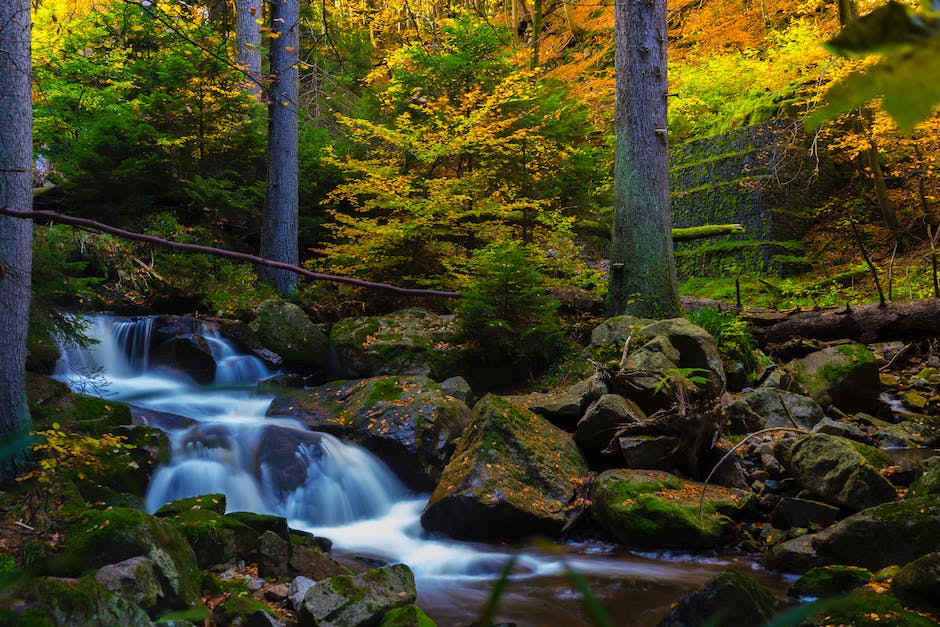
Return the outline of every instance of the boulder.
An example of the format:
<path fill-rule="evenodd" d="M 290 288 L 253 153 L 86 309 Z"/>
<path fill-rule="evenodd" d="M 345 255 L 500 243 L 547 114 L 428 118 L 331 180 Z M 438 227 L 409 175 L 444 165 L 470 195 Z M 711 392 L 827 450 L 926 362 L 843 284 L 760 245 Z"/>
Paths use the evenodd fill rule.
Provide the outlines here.
<path fill-rule="evenodd" d="M 341 575 L 315 584 L 308 589 L 297 616 L 299 627 L 364 627 L 377 624 L 386 613 L 394 609 L 413 604 L 416 598 L 416 591 L 413 573 L 405 564 L 397 564 L 368 571 L 357 576 Z"/>
<path fill-rule="evenodd" d="M 821 529 L 827 527 L 837 521 L 840 516 L 840 510 L 830 505 L 812 500 L 784 496 L 778 502 L 771 515 L 771 523 L 775 528 L 782 529 L 800 528 L 805 529 Z"/>
<path fill-rule="evenodd" d="M 708 332 L 684 318 L 676 318 L 658 321 L 644 328 L 643 333 L 652 338 L 663 337 L 679 352 L 679 358 L 678 367 L 684 369 L 695 369 L 707 371 L 705 375 L 711 381 L 713 389 L 718 390 L 723 389 L 725 384 L 725 376 L 720 356 L 714 339 Z"/>
<path fill-rule="evenodd" d="M 287 563 L 291 574 L 302 575 L 315 581 L 319 581 L 339 575 L 349 574 L 350 570 L 329 556 L 324 554 L 320 547 L 301 544 L 292 544 L 290 548 L 290 556 Z"/>
<path fill-rule="evenodd" d="M 791 446 L 787 467 L 800 486 L 826 502 L 857 511 L 898 498 L 896 488 L 879 473 L 878 469 L 891 465 L 890 459 L 877 449 L 843 438 L 822 434 L 811 434 L 798 438 Z"/>
<path fill-rule="evenodd" d="M 309 390 L 285 392 L 277 397 L 268 410 L 268 417 L 290 417 L 305 422 L 309 427 L 345 436 L 363 445 L 383 459 L 410 488 L 426 491 L 432 489 L 439 479 L 445 465 L 453 452 L 455 441 L 469 422 L 471 411 L 464 403 L 444 393 L 432 379 L 420 376 L 386 376 L 348 383 L 332 384 Z"/>
<path fill-rule="evenodd" d="M 554 425 L 569 431 L 573 431 L 588 407 L 602 396 L 607 390 L 605 384 L 593 376 L 579 382 L 567 388 L 546 392 L 538 392 L 525 395 L 517 395 L 504 397 L 509 401 L 527 409 L 545 418 Z"/>
<path fill-rule="evenodd" d="M 707 625 L 711 627 L 756 627 L 768 624 L 774 616 L 776 601 L 772 593 L 752 578 L 736 570 L 727 570 L 681 600 L 659 624 L 660 627 L 695 627 Z"/>
<path fill-rule="evenodd" d="M 577 423 L 574 438 L 587 460 L 596 466 L 610 467 L 619 465 L 620 457 L 617 451 L 616 431 L 623 425 L 644 421 L 646 416 L 636 403 L 619 395 L 605 394 L 588 407 L 582 419 Z"/>
<path fill-rule="evenodd" d="M 68 627 L 80 625 L 103 627 L 152 627 L 153 623 L 145 612 L 131 600 L 107 589 L 91 577 L 72 579 L 52 577 L 29 578 L 5 591 L 0 600 L 0 622 L 7 625 Z"/>
<path fill-rule="evenodd" d="M 458 448 L 448 464 L 421 517 L 423 528 L 464 539 L 518 538 L 535 534 L 558 535 L 566 521 L 566 506 L 574 495 L 576 485 L 586 476 L 586 466 L 572 439 L 567 434 L 533 413 L 512 404 L 503 398 L 490 394 L 481 399 L 474 408 L 472 420 L 460 440 Z"/>
<path fill-rule="evenodd" d="M 744 394 L 730 405 L 730 429 L 732 433 L 745 434 L 773 427 L 801 428 L 807 430 L 811 429 L 824 418 L 823 412 L 817 403 L 810 398 L 787 391 L 771 388 L 759 388 Z"/>
<path fill-rule="evenodd" d="M 915 496 L 940 495 L 940 456 L 929 458 L 921 462 L 917 467 L 914 482 L 911 484 L 909 494 Z"/>
<path fill-rule="evenodd" d="M 940 552 L 934 552 L 920 557 L 902 567 L 892 579 L 892 592 L 905 599 L 910 598 L 929 603 L 935 606 L 940 606 Z"/>
<path fill-rule="evenodd" d="M 878 397 L 881 388 L 876 358 L 870 349 L 859 343 L 846 343 L 817 351 L 793 362 L 789 366 L 800 384 L 806 389 L 809 396 L 824 408 L 834 405 L 845 413 L 864 412 L 876 413 L 878 408 Z"/>
<path fill-rule="evenodd" d="M 730 540 L 735 526 L 731 517 L 739 511 L 738 496 L 731 489 L 709 485 L 700 511 L 699 505 L 702 485 L 686 481 L 662 471 L 613 469 L 603 472 L 595 481 L 592 492 L 592 513 L 606 531 L 627 547 L 643 549 L 657 548 L 692 549 L 712 547 Z"/>
<path fill-rule="evenodd" d="M 618 445 L 622 455 L 623 464 L 626 468 L 637 469 L 673 471 L 677 465 L 677 449 L 679 442 L 677 437 L 661 435 L 632 435 L 618 438 Z"/>
<path fill-rule="evenodd" d="M 329 338 L 315 325 L 301 308 L 295 304 L 275 299 L 269 299 L 259 304 L 250 327 L 264 347 L 275 353 L 283 359 L 283 365 L 287 368 L 305 372 L 321 372 L 327 370 L 329 363 L 330 345 Z"/>
<path fill-rule="evenodd" d="M 416 605 L 410 604 L 390 611 L 385 614 L 379 624 L 379 627 L 435 627 L 436 623 Z"/>
<path fill-rule="evenodd" d="M 940 496 L 932 495 L 882 504 L 854 514 L 817 533 L 798 537 L 773 547 L 768 556 L 768 563 L 773 568 L 789 572 L 802 572 L 814 566 L 833 564 L 857 565 L 874 571 L 893 564 L 906 564 L 928 553 L 940 551 Z"/>
<path fill-rule="evenodd" d="M 639 337 L 643 328 L 655 322 L 651 319 L 639 318 L 627 315 L 607 319 L 595 327 L 591 334 L 591 346 L 595 348 L 607 347 L 613 345 L 621 351 L 627 339 Z M 617 351 L 616 358 L 620 359 L 621 354 Z"/>
<path fill-rule="evenodd" d="M 150 353 L 149 362 L 151 366 L 162 366 L 185 374 L 200 384 L 211 384 L 215 378 L 217 364 L 206 339 L 200 335 L 190 333 L 171 338 L 153 347 Z"/>
<path fill-rule="evenodd" d="M 461 401 L 470 406 L 472 405 L 475 397 L 472 389 L 469 383 L 461 376 L 454 376 L 446 379 L 440 382 L 440 388 L 444 393 Z"/>
<path fill-rule="evenodd" d="M 87 510 L 66 528 L 66 541 L 63 553 L 66 559 L 50 561 L 48 568 L 53 574 L 76 575 L 88 569 L 116 563 L 138 556 L 144 556 L 154 564 L 164 586 L 166 606 L 181 609 L 199 606 L 200 602 L 199 571 L 193 549 L 175 527 L 159 518 L 131 508 L 114 508 L 105 511 Z"/>
<path fill-rule="evenodd" d="M 825 599 L 814 602 L 803 610 L 806 615 L 800 623 L 800 627 L 830 627 L 834 625 L 844 625 L 872 627 L 887 625 L 902 627 L 929 627 L 938 624 L 934 620 L 917 612 L 907 609 L 896 596 L 865 588 L 854 590 L 847 596 L 836 599 Z"/>
<path fill-rule="evenodd" d="M 823 598 L 842 596 L 861 586 L 866 585 L 874 579 L 873 573 L 869 569 L 851 566 L 834 565 L 814 568 L 810 569 L 795 582 L 788 591 L 788 596 Z"/>
<path fill-rule="evenodd" d="M 257 549 L 259 533 L 236 518 L 224 514 L 226 500 L 223 494 L 214 494 L 181 499 L 164 505 L 156 514 L 181 532 L 193 549 L 200 567 L 205 568 L 220 564 L 254 558 Z"/>
<path fill-rule="evenodd" d="M 291 547 L 288 541 L 270 531 L 266 531 L 257 539 L 258 575 L 265 578 L 276 578 L 287 577 L 290 573 L 289 561 L 291 554 Z"/>
<path fill-rule="evenodd" d="M 302 576 L 298 576 L 292 580 L 288 590 L 288 599 L 295 612 L 300 612 L 306 592 L 317 582 L 309 578 Z"/>
<path fill-rule="evenodd" d="M 812 432 L 839 436 L 869 445 L 873 444 L 872 438 L 856 424 L 843 420 L 838 421 L 825 417 L 812 427 Z"/>
<path fill-rule="evenodd" d="M 634 400 L 649 415 L 670 406 L 674 400 L 674 374 L 677 370 L 680 359 L 679 354 L 666 337 L 657 337 L 647 342 L 624 359 L 621 364 L 622 370 L 615 382 L 615 391 Z"/>
<path fill-rule="evenodd" d="M 94 578 L 102 587 L 131 601 L 149 613 L 154 614 L 159 608 L 160 603 L 165 595 L 157 575 L 154 563 L 148 558 L 139 556 L 117 563 L 103 566 L 96 572 Z"/>
<path fill-rule="evenodd" d="M 424 375 L 439 380 L 458 374 L 466 374 L 462 371 L 470 353 L 469 347 L 461 342 L 459 325 L 453 316 L 441 316 L 414 307 L 378 317 L 349 318 L 338 321 L 330 330 L 330 339 L 337 354 L 342 375 L 354 378 L 363 378 L 384 375 Z"/>

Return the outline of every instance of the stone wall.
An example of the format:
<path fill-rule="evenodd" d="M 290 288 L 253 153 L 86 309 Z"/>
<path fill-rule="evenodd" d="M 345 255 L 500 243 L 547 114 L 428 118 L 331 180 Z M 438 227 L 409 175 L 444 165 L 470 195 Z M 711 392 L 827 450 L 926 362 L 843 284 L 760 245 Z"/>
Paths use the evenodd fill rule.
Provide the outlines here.
<path fill-rule="evenodd" d="M 726 134 L 673 147 L 670 151 L 673 224 L 679 228 L 709 224 L 741 223 L 745 229 L 744 233 L 676 244 L 676 263 L 680 278 L 761 273 L 788 274 L 800 269 L 805 250 L 800 242 L 810 225 L 810 211 L 826 202 L 832 191 L 834 176 L 831 165 L 824 155 L 818 159 L 810 153 L 809 141 L 798 120 L 776 119 L 763 124 L 739 129 Z"/>

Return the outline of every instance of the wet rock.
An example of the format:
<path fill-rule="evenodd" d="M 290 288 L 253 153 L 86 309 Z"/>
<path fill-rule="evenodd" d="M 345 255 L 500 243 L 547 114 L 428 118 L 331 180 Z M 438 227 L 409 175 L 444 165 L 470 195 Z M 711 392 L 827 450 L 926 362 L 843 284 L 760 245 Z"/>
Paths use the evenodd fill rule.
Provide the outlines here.
<path fill-rule="evenodd" d="M 140 556 L 117 563 L 103 566 L 95 574 L 95 580 L 106 589 L 116 593 L 133 602 L 146 611 L 154 613 L 165 595 L 158 579 L 154 564 L 150 559 Z"/>
<path fill-rule="evenodd" d="M 345 376 L 363 378 L 384 375 L 415 375 L 428 376 L 438 380 L 468 372 L 462 372 L 470 356 L 470 349 L 461 342 L 458 323 L 453 316 L 441 316 L 414 307 L 383 316 L 342 319 L 331 328 L 330 337 Z"/>
<path fill-rule="evenodd" d="M 730 428 L 732 433 L 742 434 L 749 433 L 772 427 L 781 427 L 811 429 L 824 418 L 823 411 L 816 402 L 807 397 L 784 390 L 764 387 L 745 393 L 730 405 Z"/>
<path fill-rule="evenodd" d="M 873 580 L 873 573 L 867 569 L 858 567 L 835 565 L 813 568 L 808 571 L 795 582 L 788 591 L 788 596 L 824 598 L 842 596 L 859 587 L 867 584 Z"/>
<path fill-rule="evenodd" d="M 838 508 L 816 501 L 791 497 L 782 497 L 771 514 L 771 522 L 774 527 L 781 529 L 801 528 L 808 529 L 819 529 L 827 527 L 837 521 L 841 513 Z"/>
<path fill-rule="evenodd" d="M 310 460 L 305 451 L 317 451 L 320 447 L 323 436 L 316 432 L 270 425 L 265 428 L 260 437 L 257 449 L 255 476 L 265 476 L 279 495 L 288 494 L 307 482 Z"/>
<path fill-rule="evenodd" d="M 909 495 L 916 496 L 940 495 L 940 456 L 928 458 L 919 464 L 916 470 L 915 479 L 911 485 Z"/>
<path fill-rule="evenodd" d="M 845 412 L 877 412 L 880 387 L 877 362 L 873 353 L 864 345 L 856 343 L 847 343 L 823 349 L 791 363 L 790 367 L 800 384 L 806 388 L 809 396 L 824 408 L 834 405 Z"/>
<path fill-rule="evenodd" d="M 582 419 L 578 422 L 574 437 L 588 461 L 597 466 L 619 465 L 620 458 L 618 454 L 615 436 L 617 429 L 624 425 L 645 420 L 646 416 L 635 403 L 619 395 L 605 394 L 588 407 Z M 605 449 L 613 449 L 606 453 Z"/>
<path fill-rule="evenodd" d="M 290 541 L 290 530 L 285 518 L 278 516 L 248 512 L 228 512 L 226 516 L 250 528 L 259 536 L 268 530 L 286 541 Z"/>
<path fill-rule="evenodd" d="M 618 442 L 624 464 L 627 468 L 634 469 L 661 470 L 670 471 L 676 468 L 677 464 L 676 450 L 678 445 L 678 438 L 670 436 L 642 435 L 619 437 Z"/>
<path fill-rule="evenodd" d="M 291 573 L 307 577 L 315 581 L 319 581 L 339 575 L 349 574 L 349 570 L 331 557 L 324 554 L 317 546 L 308 546 L 301 544 L 292 544 L 290 550 L 290 555 L 288 563 Z"/>
<path fill-rule="evenodd" d="M 714 627 L 756 627 L 767 624 L 773 616 L 776 605 L 775 599 L 770 591 L 750 577 L 736 570 L 727 570 L 717 577 L 707 582 L 703 586 L 680 601 L 678 605 L 659 623 L 659 627 L 695 627 L 707 625 Z"/>
<path fill-rule="evenodd" d="M 210 348 L 205 338 L 194 333 L 173 337 L 155 346 L 150 353 L 150 366 L 161 366 L 184 373 L 198 383 L 203 384 L 208 384 L 214 381 L 217 365 Z"/>
<path fill-rule="evenodd" d="M 903 566 L 893 579 L 892 584 L 892 592 L 903 598 L 912 598 L 940 607 L 940 552 L 934 552 L 923 556 Z"/>
<path fill-rule="evenodd" d="M 250 324 L 250 328 L 265 347 L 281 357 L 285 367 L 304 372 L 312 372 L 325 371 L 329 364 L 329 339 L 309 318 L 300 307 L 292 303 L 274 299 L 270 299 L 261 303 L 256 310 L 254 319 Z"/>
<path fill-rule="evenodd" d="M 895 425 L 887 425 L 881 428 L 874 436 L 881 446 L 886 447 L 923 448 L 934 448 L 940 445 L 940 416 L 912 415 L 905 420 Z"/>
<path fill-rule="evenodd" d="M 793 476 L 800 485 L 824 501 L 858 511 L 888 501 L 897 500 L 896 488 L 879 473 L 878 469 L 890 465 L 890 459 L 880 451 L 856 442 L 835 436 L 820 434 L 811 434 L 797 439 L 790 448 L 790 458 L 787 465 Z"/>
<path fill-rule="evenodd" d="M 535 534 L 558 535 L 566 521 L 565 507 L 574 495 L 575 484 L 585 477 L 586 467 L 575 444 L 568 435 L 542 418 L 495 395 L 487 395 L 474 407 L 472 420 L 460 440 L 459 446 L 448 464 L 421 517 L 422 524 L 427 530 L 444 532 L 454 537 L 465 539 L 517 538 Z"/>
<path fill-rule="evenodd" d="M 368 571 L 358 576 L 343 575 L 320 582 L 310 587 L 307 591 L 297 618 L 300 627 L 364 627 L 378 623 L 386 612 L 414 603 L 416 596 L 414 578 L 410 569 L 402 563 Z"/>
<path fill-rule="evenodd" d="M 728 488 L 709 486 L 700 513 L 701 484 L 691 483 L 662 471 L 613 469 L 606 471 L 595 480 L 592 493 L 592 513 L 604 529 L 627 547 L 692 549 L 716 546 L 731 539 L 734 523 L 730 516 L 735 516 L 739 510 L 736 494 Z"/>
<path fill-rule="evenodd" d="M 606 386 L 593 376 L 564 389 L 542 393 L 535 393 L 519 396 L 507 396 L 506 399 L 543 417 L 554 425 L 567 431 L 574 431 L 576 426 L 588 407 L 607 392 Z"/>

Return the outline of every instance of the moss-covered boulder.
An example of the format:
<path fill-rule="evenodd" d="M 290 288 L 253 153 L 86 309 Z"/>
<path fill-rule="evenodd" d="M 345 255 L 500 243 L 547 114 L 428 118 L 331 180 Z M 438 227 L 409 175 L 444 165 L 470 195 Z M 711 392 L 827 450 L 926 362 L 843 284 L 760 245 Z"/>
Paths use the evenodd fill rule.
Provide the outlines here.
<path fill-rule="evenodd" d="M 862 344 L 854 343 L 847 343 L 823 349 L 791 363 L 790 368 L 795 375 L 799 384 L 805 388 L 809 396 L 824 408 L 834 405 L 846 413 L 863 412 L 876 413 L 878 406 L 878 398 L 881 388 L 876 359 L 872 351 Z"/>
<path fill-rule="evenodd" d="M 907 414 L 907 418 L 901 422 L 896 424 L 885 425 L 873 436 L 880 446 L 894 448 L 902 447 L 913 448 L 935 448 L 940 446 L 940 416 L 930 415 Z"/>
<path fill-rule="evenodd" d="M 240 594 L 230 594 L 213 609 L 212 624 L 217 625 L 227 625 L 243 627 L 272 627 L 285 624 L 285 619 L 274 614 L 269 606 L 244 592 Z"/>
<path fill-rule="evenodd" d="M 836 436 L 817 433 L 798 438 L 791 446 L 787 466 L 792 475 L 801 486 L 824 501 L 857 511 L 899 498 L 896 489 L 878 470 L 891 465 L 891 460 L 881 451 L 857 442 Z"/>
<path fill-rule="evenodd" d="M 809 615 L 800 622 L 800 627 L 828 627 L 834 625 L 850 625 L 854 627 L 928 627 L 938 623 L 929 617 L 906 608 L 901 600 L 891 594 L 879 593 L 873 590 L 863 589 L 841 598 L 818 600 L 804 609 Z"/>
<path fill-rule="evenodd" d="M 459 539 L 521 538 L 535 534 L 558 535 L 566 521 L 566 506 L 574 495 L 575 487 L 586 475 L 586 465 L 570 436 L 535 414 L 492 394 L 480 400 L 474 408 L 472 420 L 460 440 L 458 448 L 448 464 L 421 517 L 422 524 L 428 531 L 439 531 Z"/>
<path fill-rule="evenodd" d="M 892 592 L 904 599 L 910 599 L 922 603 L 928 603 L 940 608 L 940 552 L 934 552 L 923 556 L 903 566 L 892 579 Z"/>
<path fill-rule="evenodd" d="M 416 598 L 414 577 L 410 569 L 401 563 L 368 571 L 356 576 L 344 575 L 331 578 L 311 586 L 307 591 L 297 617 L 299 627 L 364 627 L 377 624 L 386 613 L 397 608 L 413 604 Z"/>
<path fill-rule="evenodd" d="M 509 401 L 543 417 L 553 424 L 567 431 L 573 431 L 589 406 L 600 398 L 607 390 L 605 385 L 598 379 L 594 377 L 590 377 L 565 388 L 543 392 L 535 392 L 524 395 L 514 395 L 504 397 Z"/>
<path fill-rule="evenodd" d="M 436 623 L 424 612 L 416 605 L 410 604 L 387 612 L 382 618 L 379 627 L 436 627 Z"/>
<path fill-rule="evenodd" d="M 776 605 L 776 601 L 772 593 L 752 578 L 736 570 L 727 570 L 681 600 L 671 612 L 659 623 L 659 627 L 695 627 L 707 625 L 711 627 L 756 627 L 767 624 L 773 616 Z"/>
<path fill-rule="evenodd" d="M 905 564 L 929 553 L 940 551 L 940 496 L 933 495 L 882 504 L 854 514 L 815 534 L 798 537 L 776 546 L 767 554 L 770 567 L 790 572 L 801 572 L 815 566 L 836 564 L 853 565 L 875 570 L 894 564 Z"/>
<path fill-rule="evenodd" d="M 614 469 L 603 472 L 595 481 L 592 494 L 592 513 L 603 528 L 625 546 L 644 549 L 657 548 L 693 549 L 711 547 L 730 541 L 735 525 L 731 517 L 739 511 L 738 495 L 731 489 L 709 485 L 701 510 L 699 506 L 702 485 L 687 481 L 663 471 Z"/>
<path fill-rule="evenodd" d="M 679 360 L 678 367 L 684 369 L 693 369 L 704 371 L 703 375 L 711 381 L 713 389 L 718 390 L 723 388 L 725 383 L 725 376 L 721 360 L 715 340 L 708 332 L 684 318 L 675 318 L 655 322 L 643 328 L 643 333 L 651 338 L 664 337 L 679 352 Z"/>
<path fill-rule="evenodd" d="M 215 494 L 181 499 L 164 505 L 156 514 L 181 532 L 193 549 L 200 567 L 205 568 L 239 560 L 249 559 L 255 555 L 257 550 L 259 533 L 236 518 L 224 514 L 226 505 L 225 496 L 221 494 Z"/>
<path fill-rule="evenodd" d="M 107 589 L 90 577 L 78 579 L 69 579 L 46 577 L 37 577 L 18 583 L 12 590 L 8 589 L 0 600 L 0 624 L 28 627 L 72 627 L 79 626 L 112 627 L 151 627 L 153 624 L 146 612 L 132 601 Z"/>
<path fill-rule="evenodd" d="M 154 563 L 147 558 L 139 556 L 114 564 L 105 565 L 95 573 L 94 578 L 103 587 L 133 602 L 152 615 L 157 612 L 164 597 L 164 592 L 160 583 Z"/>
<path fill-rule="evenodd" d="M 367 379 L 350 383 L 329 384 L 318 388 L 287 392 L 277 397 L 268 410 L 268 415 L 274 417 L 291 417 L 302 421 L 312 428 L 342 435 L 364 445 L 384 460 L 407 485 L 418 490 L 430 490 L 435 486 L 447 461 L 454 450 L 454 443 L 469 422 L 471 411 L 464 403 L 444 393 L 433 380 L 422 376 L 388 376 Z"/>
<path fill-rule="evenodd" d="M 795 582 L 788 591 L 788 596 L 823 598 L 842 596 L 859 587 L 870 583 L 875 577 L 869 569 L 851 566 L 834 565 L 814 568 L 808 571 Z"/>
<path fill-rule="evenodd" d="M 915 478 L 914 482 L 910 485 L 909 495 L 916 496 L 936 495 L 940 494 L 940 456 L 929 458 L 923 461 L 917 466 Z"/>
<path fill-rule="evenodd" d="M 626 315 L 606 319 L 592 330 L 590 344 L 593 349 L 601 349 L 613 347 L 608 356 L 619 360 L 623 346 L 630 337 L 634 340 L 640 336 L 643 328 L 653 323 L 655 320 Z M 649 339 L 644 336 L 644 340 Z"/>
<path fill-rule="evenodd" d="M 414 307 L 383 316 L 342 319 L 330 330 L 330 338 L 338 356 L 343 376 L 361 378 L 382 375 L 426 375 L 438 381 L 457 374 L 468 375 L 466 364 L 470 351 L 459 337 L 459 325 L 453 316 L 441 316 Z"/>
<path fill-rule="evenodd" d="M 52 574 L 74 576 L 94 568 L 116 563 L 138 556 L 144 556 L 153 562 L 165 590 L 167 605 L 182 609 L 196 606 L 200 603 L 199 588 L 199 571 L 193 549 L 177 529 L 159 518 L 135 509 L 125 508 L 114 508 L 106 511 L 87 510 L 65 528 L 66 541 L 61 557 L 50 561 L 46 566 Z"/>
<path fill-rule="evenodd" d="M 329 338 L 315 325 L 301 308 L 295 304 L 275 299 L 269 299 L 261 303 L 255 311 L 255 316 L 250 325 L 258 340 L 267 348 L 281 357 L 285 367 L 304 372 L 321 372 L 326 370 L 329 364 Z"/>
<path fill-rule="evenodd" d="M 744 394 L 730 405 L 730 430 L 737 434 L 744 434 L 772 427 L 796 427 L 810 430 L 824 418 L 824 413 L 817 403 L 809 397 L 782 390 L 767 388 L 760 388 Z"/>

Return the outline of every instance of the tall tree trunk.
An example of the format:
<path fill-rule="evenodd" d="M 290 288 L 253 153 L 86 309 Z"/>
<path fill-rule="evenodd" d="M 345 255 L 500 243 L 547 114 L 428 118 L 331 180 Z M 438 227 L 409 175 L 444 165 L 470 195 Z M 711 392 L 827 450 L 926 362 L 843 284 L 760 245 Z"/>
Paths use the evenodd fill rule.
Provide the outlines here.
<path fill-rule="evenodd" d="M 612 233 L 608 301 L 608 310 L 613 315 L 627 313 L 640 316 L 673 317 L 680 312 L 672 239 L 669 197 L 668 149 L 667 133 L 666 0 L 619 0 L 615 5 L 615 58 L 616 84 L 614 212 Z"/>
<path fill-rule="evenodd" d="M 270 44 L 270 66 L 272 75 L 269 111 L 267 200 L 262 223 L 261 257 L 294 265 L 299 264 L 298 237 L 298 100 L 299 83 L 298 74 L 299 52 L 299 0 L 273 0 L 270 6 L 272 37 Z M 297 276 L 289 271 L 261 268 L 261 276 L 273 284 L 280 295 L 287 296 L 297 287 Z"/>
<path fill-rule="evenodd" d="M 261 0 L 236 0 L 236 39 L 237 61 L 247 74 L 250 91 L 260 98 L 261 92 L 261 33 L 262 7 Z"/>
<path fill-rule="evenodd" d="M 531 50 L 530 69 L 534 70 L 538 68 L 539 63 L 540 45 L 543 13 L 542 4 L 542 0 L 533 0 L 532 28 L 531 41 Z"/>
<path fill-rule="evenodd" d="M 23 462 L 31 423 L 25 395 L 25 365 L 27 354 L 26 346 L 31 288 L 32 221 L 0 216 L 0 482 L 11 480 Z M 32 207 L 32 115 L 31 92 L 30 0 L 1 0 L 0 5 L 0 139 L 0 206 L 29 211 Z"/>

